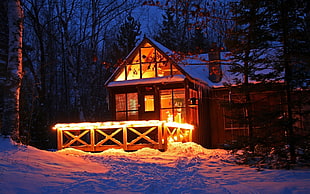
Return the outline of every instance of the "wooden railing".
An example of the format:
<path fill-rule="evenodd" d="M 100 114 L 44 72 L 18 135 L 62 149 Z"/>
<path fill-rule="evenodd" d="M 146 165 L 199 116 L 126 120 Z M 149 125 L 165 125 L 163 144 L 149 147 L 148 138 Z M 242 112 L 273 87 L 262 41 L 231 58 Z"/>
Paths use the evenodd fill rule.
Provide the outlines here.
<path fill-rule="evenodd" d="M 146 147 L 162 150 L 166 150 L 168 142 L 187 142 L 192 141 L 192 130 L 194 129 L 193 125 L 153 120 L 151 121 L 133 121 L 111 122 L 81 123 L 69 123 L 57 124 L 53 127 L 57 132 L 57 141 L 58 149 L 70 148 L 74 148 L 85 151 L 92 151 L 90 152 L 102 151 L 111 148 L 120 148 L 126 150 L 137 150 Z"/>

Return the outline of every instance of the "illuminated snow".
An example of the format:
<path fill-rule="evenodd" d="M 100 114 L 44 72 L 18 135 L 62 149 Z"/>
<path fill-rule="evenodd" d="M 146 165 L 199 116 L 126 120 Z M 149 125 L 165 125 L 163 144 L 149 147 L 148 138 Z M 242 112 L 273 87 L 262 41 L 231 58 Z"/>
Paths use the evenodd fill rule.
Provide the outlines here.
<path fill-rule="evenodd" d="M 194 143 L 175 143 L 169 146 L 168 150 L 164 153 L 147 147 L 135 152 L 125 152 L 119 149 L 112 149 L 97 153 L 88 153 L 72 149 L 66 149 L 54 152 L 39 150 L 30 146 L 18 145 L 13 144 L 7 139 L 0 138 L 0 193 L 83 193 L 309 193 L 310 170 L 266 170 L 257 172 L 254 168 L 235 165 L 233 157 L 224 150 L 219 149 L 213 150 L 204 148 Z"/>

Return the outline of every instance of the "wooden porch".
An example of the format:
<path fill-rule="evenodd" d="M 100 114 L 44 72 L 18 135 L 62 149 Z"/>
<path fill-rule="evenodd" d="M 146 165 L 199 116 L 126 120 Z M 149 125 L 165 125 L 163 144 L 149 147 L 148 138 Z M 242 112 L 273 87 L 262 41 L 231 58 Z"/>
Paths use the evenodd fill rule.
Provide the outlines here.
<path fill-rule="evenodd" d="M 103 122 L 87 123 L 66 123 L 56 124 L 53 129 L 57 130 L 57 141 L 58 149 L 71 148 L 79 149 L 80 150 L 93 152 L 102 151 L 112 148 L 128 150 L 137 150 L 146 147 L 162 150 L 166 150 L 167 148 L 168 142 L 192 142 L 192 131 L 195 127 L 193 125 L 182 123 L 170 122 L 155 120 L 151 120 L 149 121 L 123 121 Z"/>

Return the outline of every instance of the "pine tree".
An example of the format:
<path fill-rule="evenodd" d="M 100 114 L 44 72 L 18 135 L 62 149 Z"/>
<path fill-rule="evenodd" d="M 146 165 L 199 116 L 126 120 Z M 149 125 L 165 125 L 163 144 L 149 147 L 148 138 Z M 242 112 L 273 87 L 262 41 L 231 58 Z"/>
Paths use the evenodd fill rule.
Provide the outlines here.
<path fill-rule="evenodd" d="M 204 32 L 203 29 L 199 28 L 196 28 L 191 38 L 191 48 L 190 52 L 197 54 L 205 52 L 208 50 L 208 46 L 206 42 L 206 40 L 204 36 Z"/>
<path fill-rule="evenodd" d="M 140 27 L 141 25 L 135 18 L 130 15 L 126 18 L 126 19 L 124 23 L 120 26 L 120 28 L 119 32 L 117 36 L 118 47 L 120 54 L 119 59 L 124 57 L 128 55 L 131 50 L 135 47 L 138 40 L 138 36 L 141 35 Z"/>
<path fill-rule="evenodd" d="M 233 6 L 237 27 L 234 31 L 230 31 L 231 39 L 226 43 L 233 46 L 228 50 L 231 50 L 234 59 L 240 62 L 235 64 L 231 71 L 237 74 L 243 75 L 243 80 L 238 80 L 243 89 L 245 98 L 245 105 L 248 113 L 247 118 L 250 131 L 257 123 L 261 122 L 277 115 L 282 115 L 280 121 L 274 122 L 270 129 L 278 128 L 277 136 L 268 132 L 266 137 L 272 137 L 274 146 L 277 140 L 281 141 L 279 145 L 289 144 L 289 149 L 291 162 L 295 162 L 295 152 L 296 138 L 294 130 L 294 124 L 296 120 L 294 113 L 296 102 L 296 88 L 309 88 L 309 26 L 307 20 L 309 17 L 309 5 L 307 1 L 301 0 L 295 1 L 291 0 L 265 1 L 249 1 L 243 0 Z M 249 80 L 260 81 L 265 84 L 263 86 L 270 90 L 266 81 L 270 82 L 281 79 L 284 80 L 285 104 L 286 108 L 283 113 L 278 112 L 262 115 L 262 111 L 254 113 L 251 109 L 251 104 L 255 103 L 250 95 L 254 85 L 249 84 Z M 268 73 L 258 73 L 262 70 L 266 71 L 265 69 L 269 69 Z M 273 57 L 269 59 L 266 57 L 268 53 Z M 280 133 L 284 136 L 278 139 Z M 301 107 L 300 100 L 297 101 Z M 309 106 L 309 96 L 307 100 Z"/>
<path fill-rule="evenodd" d="M 174 12 L 168 9 L 167 11 L 166 9 L 165 15 L 162 15 L 163 19 L 162 28 L 159 33 L 157 37 L 155 39 L 157 40 L 171 49 L 175 51 L 178 51 L 179 45 L 178 24 L 177 26 L 176 16 Z"/>
<path fill-rule="evenodd" d="M 294 100 L 292 95 L 296 88 L 300 89 L 303 87 L 309 89 L 310 71 L 309 58 L 310 54 L 309 27 L 309 2 L 305 0 L 277 0 L 269 4 L 269 9 L 273 14 L 271 27 L 275 35 L 275 41 L 279 42 L 281 50 L 281 62 L 276 69 L 284 70 L 284 77 L 286 96 L 286 104 L 287 108 L 286 113 L 286 127 L 285 129 L 287 133 L 288 141 L 290 148 L 291 161 L 295 163 L 295 146 L 296 142 L 294 128 L 295 119 L 293 113 L 296 103 Z"/>
<path fill-rule="evenodd" d="M 229 31 L 230 39 L 225 43 L 231 52 L 234 63 L 231 70 L 238 78 L 239 74 L 242 78 L 236 80 L 236 84 L 240 84 L 241 92 L 244 96 L 244 103 L 246 123 L 247 124 L 250 143 L 253 138 L 253 131 L 254 125 L 253 121 L 254 117 L 252 107 L 253 100 L 251 98 L 251 85 L 250 80 L 256 80 L 258 77 L 258 71 L 265 68 L 268 63 L 262 56 L 266 51 L 268 44 L 272 37 L 265 20 L 268 18 L 268 13 L 265 8 L 266 6 L 265 1 L 257 0 L 240 0 L 242 1 L 232 4 L 232 10 L 236 26 L 232 31 Z"/>

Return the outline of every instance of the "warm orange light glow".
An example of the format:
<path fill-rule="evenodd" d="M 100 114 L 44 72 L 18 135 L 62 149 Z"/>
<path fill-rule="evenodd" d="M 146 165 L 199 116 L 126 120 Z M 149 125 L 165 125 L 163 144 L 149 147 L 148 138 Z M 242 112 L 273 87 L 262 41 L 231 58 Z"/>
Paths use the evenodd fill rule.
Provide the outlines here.
<path fill-rule="evenodd" d="M 52 128 L 55 130 L 73 130 L 90 129 L 94 129 L 111 128 L 119 128 L 123 126 L 123 125 L 118 122 L 96 122 L 92 123 L 88 122 L 83 122 L 85 123 L 71 123 L 57 124 Z"/>
<path fill-rule="evenodd" d="M 151 147 L 157 149 L 162 149 L 166 150 L 167 146 L 167 142 L 192 142 L 192 131 L 195 126 L 185 123 L 169 122 L 157 120 L 134 120 L 132 121 L 119 121 L 101 122 L 65 123 L 56 124 L 52 129 L 57 130 L 58 148 L 59 149 L 71 147 L 88 151 L 100 151 L 111 148 L 122 148 L 125 150 L 136 150 L 145 147 Z M 134 139 L 130 138 L 128 140 L 128 132 L 137 136 Z M 102 139 L 96 139 L 99 134 Z M 106 142 L 114 143 L 114 145 L 110 144 L 106 144 Z M 119 140 L 118 134 L 122 136 Z M 143 140 L 147 142 L 141 142 L 140 140 Z M 142 130 L 147 129 L 146 132 Z M 110 133 L 112 129 L 113 133 Z"/>
<path fill-rule="evenodd" d="M 145 112 L 153 111 L 155 110 L 154 103 L 154 95 L 145 95 L 144 99 L 145 105 Z"/>
<path fill-rule="evenodd" d="M 148 43 L 139 48 L 140 52 L 138 52 L 129 62 L 128 60 L 126 65 L 120 69 L 119 74 L 114 81 L 120 81 L 140 79 L 147 78 L 151 78 L 168 76 L 175 75 L 181 75 L 182 73 L 173 65 L 169 62 L 167 60 L 158 50 Z"/>
<path fill-rule="evenodd" d="M 190 124 L 184 123 L 170 122 L 155 120 L 146 120 L 148 121 L 142 120 L 136 120 L 134 121 L 120 121 L 100 122 L 92 122 L 72 123 L 61 123 L 57 124 L 52 128 L 55 130 L 73 130 L 90 129 L 94 129 L 115 128 L 120 128 L 126 126 L 139 126 L 158 125 L 163 124 L 168 127 L 173 127 L 191 130 L 195 129 L 194 128 L 194 126 Z"/>
<path fill-rule="evenodd" d="M 168 122 L 164 124 L 168 127 L 175 127 L 185 129 L 193 130 L 194 128 L 194 126 L 190 124 L 184 123 L 170 122 Z"/>

